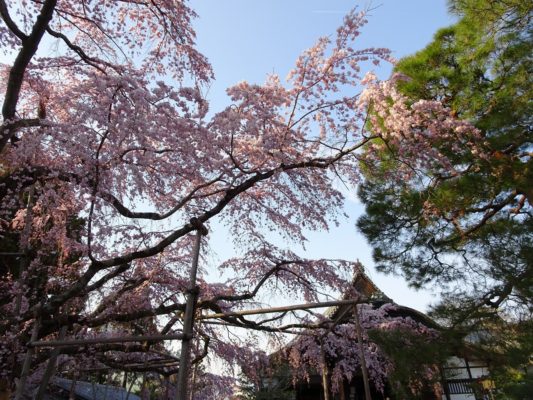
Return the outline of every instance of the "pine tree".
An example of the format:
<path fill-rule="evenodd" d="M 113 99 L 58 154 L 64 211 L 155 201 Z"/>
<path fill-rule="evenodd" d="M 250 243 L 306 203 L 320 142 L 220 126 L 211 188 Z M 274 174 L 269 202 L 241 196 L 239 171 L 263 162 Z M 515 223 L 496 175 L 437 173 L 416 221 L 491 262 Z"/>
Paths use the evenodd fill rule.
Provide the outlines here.
<path fill-rule="evenodd" d="M 447 171 L 439 168 L 412 166 L 412 175 L 402 183 L 389 181 L 390 173 L 400 167 L 401 148 L 381 142 L 382 153 L 374 166 L 365 168 L 366 179 L 359 193 L 366 206 L 366 213 L 357 224 L 374 248 L 374 257 L 380 270 L 387 272 L 402 272 L 413 287 L 427 287 L 434 283 L 442 290 L 442 303 L 434 308 L 434 316 L 465 336 L 474 331 L 491 331 L 492 342 L 483 344 L 507 378 L 513 373 L 519 385 L 509 389 L 509 393 L 525 384 L 519 371 L 531 356 L 531 335 L 526 333 L 531 320 L 533 296 L 533 186 L 532 83 L 531 79 L 533 46 L 532 3 L 522 1 L 456 0 L 450 2 L 450 10 L 461 17 L 456 24 L 437 32 L 433 41 L 424 49 L 414 55 L 399 61 L 395 71 L 405 76 L 398 83 L 399 90 L 413 102 L 422 100 L 443 102 L 457 118 L 469 120 L 480 130 L 480 153 L 462 151 L 461 144 L 444 141 L 434 143 L 438 150 L 452 163 Z"/>

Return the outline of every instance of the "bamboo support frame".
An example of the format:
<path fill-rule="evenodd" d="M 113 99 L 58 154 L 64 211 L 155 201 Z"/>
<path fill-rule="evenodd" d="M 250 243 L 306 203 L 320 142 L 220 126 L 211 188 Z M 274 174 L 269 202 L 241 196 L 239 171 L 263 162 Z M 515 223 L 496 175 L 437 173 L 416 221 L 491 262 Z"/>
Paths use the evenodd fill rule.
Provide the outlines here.
<path fill-rule="evenodd" d="M 126 369 L 131 372 L 136 372 L 132 369 L 139 368 L 157 368 L 172 367 L 176 367 L 179 365 L 179 361 L 169 360 L 168 361 L 148 364 L 144 362 L 125 364 L 121 365 L 121 369 L 122 368 Z M 82 369 L 78 370 L 84 372 L 96 372 L 103 371 L 116 370 L 116 367 L 108 366 L 103 367 L 98 367 Z"/>
<path fill-rule="evenodd" d="M 167 367 L 178 366 L 180 360 L 173 360 L 169 359 L 167 360 L 157 360 L 157 362 L 149 363 L 143 362 L 139 362 L 120 365 L 124 368 L 131 369 L 141 367 L 147 367 L 154 368 Z M 114 370 L 116 369 L 116 367 L 108 366 L 104 366 L 102 367 L 94 367 L 79 369 L 80 372 L 94 372 Z"/>

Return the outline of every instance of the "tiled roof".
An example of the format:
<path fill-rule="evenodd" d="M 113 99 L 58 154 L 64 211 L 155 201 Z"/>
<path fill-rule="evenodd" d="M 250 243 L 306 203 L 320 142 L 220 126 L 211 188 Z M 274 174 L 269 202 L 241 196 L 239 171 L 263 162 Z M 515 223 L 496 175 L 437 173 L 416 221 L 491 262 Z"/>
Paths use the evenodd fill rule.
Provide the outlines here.
<path fill-rule="evenodd" d="M 365 302 L 372 303 L 374 302 L 393 303 L 393 301 L 381 291 L 364 271 L 363 265 L 359 264 L 351 283 L 357 294 Z M 335 306 L 327 309 L 324 315 L 333 319 L 341 307 Z M 355 298 L 353 293 L 346 293 L 342 295 L 342 300 L 348 300 Z"/>

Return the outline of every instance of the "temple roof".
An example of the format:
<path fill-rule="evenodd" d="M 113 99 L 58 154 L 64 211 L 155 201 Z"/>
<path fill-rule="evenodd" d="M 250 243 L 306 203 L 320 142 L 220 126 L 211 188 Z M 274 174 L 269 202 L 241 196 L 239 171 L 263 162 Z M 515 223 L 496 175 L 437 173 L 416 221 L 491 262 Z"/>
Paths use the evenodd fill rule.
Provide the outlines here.
<path fill-rule="evenodd" d="M 392 302 L 392 300 L 381 291 L 370 278 L 365 272 L 362 264 L 359 264 L 357 269 L 352 280 L 352 285 L 356 291 L 362 298 L 366 298 L 370 301 L 377 301 Z"/>
<path fill-rule="evenodd" d="M 351 284 L 354 290 L 350 290 L 346 292 L 341 296 L 341 300 L 347 300 L 359 298 L 365 303 L 393 303 L 393 300 L 384 294 L 364 271 L 364 266 L 359 262 L 354 274 Z M 335 306 L 327 309 L 324 315 L 332 319 L 334 319 L 339 310 L 343 306 Z"/>
<path fill-rule="evenodd" d="M 388 313 L 400 316 L 409 316 L 425 324 L 426 326 L 438 329 L 439 325 L 424 313 L 409 307 L 398 305 L 394 301 L 378 288 L 376 284 L 372 280 L 365 272 L 364 266 L 359 262 L 351 283 L 354 290 L 346 291 L 340 299 L 347 300 L 360 298 L 362 303 L 372 304 L 377 307 L 387 303 L 395 304 L 397 306 L 396 311 L 391 311 Z M 352 306 L 343 305 L 328 308 L 323 315 L 333 320 L 339 316 L 341 311 L 348 307 Z"/>

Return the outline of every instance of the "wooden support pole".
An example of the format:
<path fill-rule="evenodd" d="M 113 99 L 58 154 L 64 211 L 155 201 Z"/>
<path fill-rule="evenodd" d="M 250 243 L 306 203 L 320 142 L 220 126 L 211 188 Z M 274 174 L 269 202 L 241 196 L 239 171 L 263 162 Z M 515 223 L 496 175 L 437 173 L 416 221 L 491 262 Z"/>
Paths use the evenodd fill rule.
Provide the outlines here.
<path fill-rule="evenodd" d="M 149 400 L 145 397 L 147 397 L 146 388 L 146 377 L 147 373 L 145 372 L 144 371 L 142 378 L 141 388 L 140 393 L 141 400 Z"/>
<path fill-rule="evenodd" d="M 441 385 L 443 389 L 446 400 L 451 400 L 451 396 L 449 386 L 448 384 L 446 375 L 442 366 L 440 366 L 439 369 L 441 380 Z"/>
<path fill-rule="evenodd" d="M 329 379 L 329 371 L 327 363 L 327 361 L 325 353 L 323 346 L 323 341 L 324 337 L 320 338 L 320 348 L 322 363 L 322 383 L 324 395 L 324 400 L 330 400 Z"/>
<path fill-rule="evenodd" d="M 130 364 L 125 364 L 123 367 L 127 369 L 132 370 L 136 368 L 146 367 L 146 369 L 151 368 L 173 367 L 177 367 L 180 363 L 177 361 L 169 361 L 165 362 L 148 364 L 144 363 Z"/>
<path fill-rule="evenodd" d="M 340 386 L 339 395 L 339 400 L 346 400 L 345 391 L 344 382 L 342 382 Z"/>
<path fill-rule="evenodd" d="M 328 368 L 326 355 L 324 349 L 324 341 L 327 336 L 342 319 L 346 315 L 350 308 L 346 308 L 341 312 L 333 322 L 333 324 L 319 337 L 320 343 L 320 348 L 322 364 L 322 383 L 324 395 L 324 400 L 330 400 L 329 379 L 329 368 Z M 351 304 L 355 305 L 362 300 L 359 299 L 355 300 L 337 301 L 339 302 L 343 302 L 344 305 L 346 301 L 350 302 L 346 304 Z"/>
<path fill-rule="evenodd" d="M 31 185 L 28 192 L 28 197 L 26 207 L 25 224 L 19 239 L 19 249 L 20 255 L 18 276 L 17 281 L 18 291 L 15 298 L 14 311 L 14 315 L 18 324 L 20 321 L 20 314 L 23 296 L 24 280 L 24 273 L 29 262 L 28 256 L 31 249 L 30 242 L 32 219 L 33 201 L 35 185 Z M 28 348 L 24 361 L 20 377 L 17 385 L 14 399 L 19 400 L 24 390 L 25 382 L 31 366 L 31 359 L 33 356 L 33 349 Z M 36 314 L 34 322 L 34 327 L 31 340 L 36 340 L 39 327 L 38 317 Z M 16 366 L 17 362 L 16 352 L 13 351 L 11 363 L 13 372 L 17 370 Z"/>
<path fill-rule="evenodd" d="M 115 343 L 137 342 L 140 341 L 144 342 L 172 340 L 179 339 L 183 339 L 184 334 L 172 334 L 168 335 L 153 335 L 141 336 L 119 337 L 105 337 L 85 339 L 65 340 L 37 341 L 31 341 L 29 344 L 30 347 L 56 347 L 79 346 L 98 344 Z"/>
<path fill-rule="evenodd" d="M 195 363 L 194 368 L 192 372 L 191 383 L 192 383 L 191 388 L 191 389 L 188 400 L 194 400 L 194 398 L 196 390 L 196 383 L 197 379 L 199 362 Z M 198 354 L 199 350 L 199 340 L 196 340 L 196 351 Z"/>
<path fill-rule="evenodd" d="M 29 262 L 28 258 L 28 254 L 31 250 L 30 239 L 33 214 L 32 212 L 33 208 L 33 199 L 35 190 L 35 186 L 33 185 L 29 187 L 28 198 L 26 207 L 25 224 L 20 238 L 19 249 L 21 255 L 18 280 L 18 291 L 15 301 L 15 313 L 17 318 L 19 318 L 23 293 L 24 273 Z"/>
<path fill-rule="evenodd" d="M 76 373 L 71 383 L 69 393 L 69 400 L 75 400 L 75 390 L 77 382 L 78 377 L 78 373 Z"/>
<path fill-rule="evenodd" d="M 364 388 L 365 394 L 365 400 L 372 400 L 371 398 L 369 381 L 368 374 L 364 352 L 364 348 L 362 334 L 358 312 L 357 304 L 354 305 L 354 315 L 356 331 L 359 347 L 361 364 L 361 368 L 363 377 Z"/>
<path fill-rule="evenodd" d="M 122 383 L 122 387 L 125 388 L 127 387 L 127 381 L 128 375 L 127 371 L 123 371 Z"/>
<path fill-rule="evenodd" d="M 52 351 L 45 371 L 42 378 L 38 391 L 36 395 L 35 400 L 42 400 L 43 398 L 50 379 L 54 374 L 56 369 L 57 358 L 60 351 L 59 347 L 55 347 Z M 67 330 L 67 326 L 62 326 L 58 336 L 58 340 L 64 340 Z"/>
<path fill-rule="evenodd" d="M 187 400 L 188 382 L 190 363 L 190 357 L 194 324 L 194 317 L 198 293 L 198 289 L 196 283 L 197 270 L 202 236 L 207 235 L 207 230 L 198 220 L 191 220 L 191 224 L 196 225 L 196 238 L 193 250 L 193 256 L 190 273 L 185 314 L 183 324 L 183 330 L 184 336 L 182 339 L 182 343 L 180 355 L 180 360 L 177 383 L 176 400 Z"/>
<path fill-rule="evenodd" d="M 18 381 L 16 386 L 16 390 L 14 400 L 20 400 L 24 393 L 27 378 L 29 374 L 31 366 L 31 362 L 35 351 L 35 347 L 28 346 L 28 347 L 23 364 L 21 373 Z M 30 341 L 34 341 L 37 339 L 41 321 L 37 311 Z"/>

